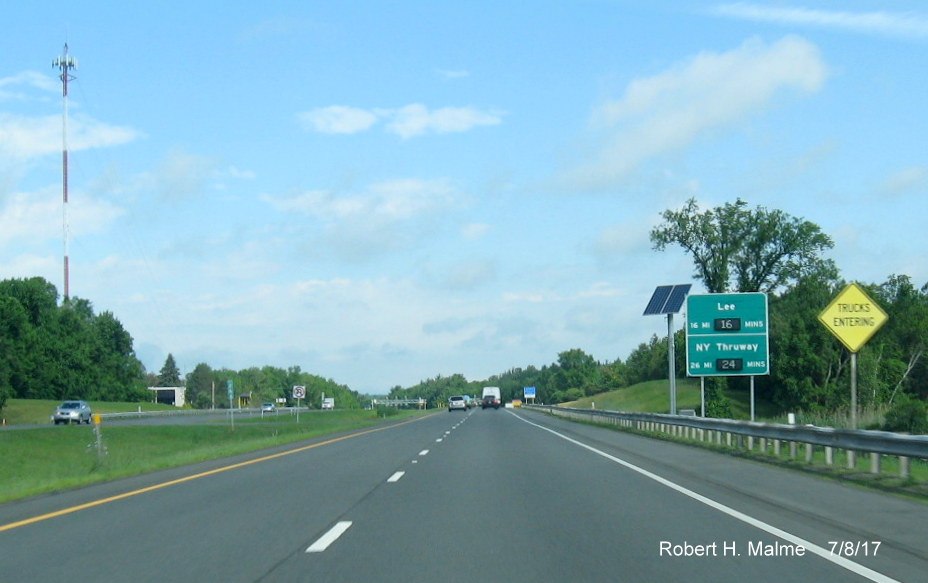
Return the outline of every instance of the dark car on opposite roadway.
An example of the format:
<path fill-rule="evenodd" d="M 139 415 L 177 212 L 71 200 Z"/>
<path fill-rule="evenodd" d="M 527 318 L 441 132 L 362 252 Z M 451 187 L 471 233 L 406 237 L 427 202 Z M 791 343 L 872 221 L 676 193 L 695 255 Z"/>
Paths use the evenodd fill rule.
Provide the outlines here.
<path fill-rule="evenodd" d="M 449 397 L 448 408 L 449 412 L 454 410 L 458 410 L 467 411 L 467 403 L 464 397 L 459 395 Z"/>
<path fill-rule="evenodd" d="M 70 424 L 71 423 L 83 423 L 90 424 L 92 417 L 91 408 L 85 401 L 79 400 L 72 400 L 64 402 L 58 406 L 52 416 L 52 420 L 56 425 L 62 423 Z"/>

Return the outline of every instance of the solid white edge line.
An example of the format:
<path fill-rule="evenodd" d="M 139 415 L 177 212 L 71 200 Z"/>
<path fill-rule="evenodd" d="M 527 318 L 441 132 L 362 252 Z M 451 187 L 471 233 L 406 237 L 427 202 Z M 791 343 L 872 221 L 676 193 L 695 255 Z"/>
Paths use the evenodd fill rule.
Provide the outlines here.
<path fill-rule="evenodd" d="M 386 481 L 389 483 L 393 483 L 397 482 L 404 476 L 405 472 L 403 471 L 397 471 Z"/>
<path fill-rule="evenodd" d="M 306 549 L 305 553 L 318 553 L 324 551 L 333 543 L 352 525 L 352 521 L 342 521 L 337 523 L 326 533 L 310 546 Z"/>
<path fill-rule="evenodd" d="M 658 475 L 555 431 L 527 420 L 511 412 L 517 419 L 543 430 L 625 467 L 721 512 L 782 539 L 803 547 L 809 551 L 843 568 L 877 583 L 903 583 L 895 579 L 847 559 L 842 556 L 833 554 L 825 548 L 768 524 L 670 481 Z"/>

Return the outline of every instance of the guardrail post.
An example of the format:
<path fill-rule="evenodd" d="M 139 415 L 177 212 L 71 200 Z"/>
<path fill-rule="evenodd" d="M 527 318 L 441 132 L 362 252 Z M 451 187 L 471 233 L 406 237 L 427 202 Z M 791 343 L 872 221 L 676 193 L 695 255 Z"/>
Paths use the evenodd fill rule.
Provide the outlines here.
<path fill-rule="evenodd" d="M 747 448 L 749 451 L 753 451 L 754 447 L 754 437 L 752 436 L 748 436 L 747 441 Z"/>
<path fill-rule="evenodd" d="M 790 441 L 789 444 L 790 454 L 790 458 L 794 458 L 793 459 L 797 457 L 797 443 L 793 441 Z"/>
<path fill-rule="evenodd" d="M 899 456 L 900 476 L 901 478 L 906 479 L 910 476 L 910 458 L 906 456 Z"/>
<path fill-rule="evenodd" d="M 774 441 L 773 439 L 774 448 L 773 446 L 774 452 L 775 457 L 780 457 L 781 451 L 781 442 L 779 439 L 775 439 Z"/>
<path fill-rule="evenodd" d="M 814 446 L 810 443 L 805 443 L 805 460 L 807 463 L 811 463 L 813 459 L 813 452 Z"/>
<path fill-rule="evenodd" d="M 765 454 L 766 456 L 767 450 L 767 440 L 765 437 L 761 437 L 760 440 L 760 447 L 761 453 Z"/>
<path fill-rule="evenodd" d="M 856 451 L 852 450 L 847 450 L 847 459 L 848 469 L 856 469 Z"/>
<path fill-rule="evenodd" d="M 870 457 L 870 472 L 874 474 L 881 474 L 881 455 L 875 452 L 871 452 Z"/>
<path fill-rule="evenodd" d="M 832 447 L 826 445 L 825 450 L 825 461 L 826 465 L 833 465 L 834 459 L 834 451 Z"/>

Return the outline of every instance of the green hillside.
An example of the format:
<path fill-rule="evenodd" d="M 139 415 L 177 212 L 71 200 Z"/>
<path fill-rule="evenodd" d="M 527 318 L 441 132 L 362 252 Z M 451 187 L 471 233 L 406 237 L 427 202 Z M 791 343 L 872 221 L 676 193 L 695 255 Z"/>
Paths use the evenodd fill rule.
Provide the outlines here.
<path fill-rule="evenodd" d="M 594 406 L 598 409 L 635 412 L 669 413 L 669 383 L 666 379 L 641 383 L 625 388 L 602 393 L 564 404 L 564 406 L 580 408 L 590 408 Z M 700 383 L 698 379 L 677 379 L 677 409 L 700 409 Z M 750 419 L 750 390 L 739 391 L 729 390 L 725 392 L 731 400 L 735 419 Z M 768 402 L 755 399 L 755 418 L 773 417 L 777 414 L 775 407 Z"/>

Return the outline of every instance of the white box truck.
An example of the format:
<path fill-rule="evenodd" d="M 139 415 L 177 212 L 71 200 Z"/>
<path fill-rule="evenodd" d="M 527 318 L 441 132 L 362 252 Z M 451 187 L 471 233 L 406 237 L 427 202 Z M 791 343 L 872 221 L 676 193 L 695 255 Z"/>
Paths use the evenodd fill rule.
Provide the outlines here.
<path fill-rule="evenodd" d="M 484 387 L 483 390 L 481 404 L 482 410 L 491 407 L 497 410 L 501 403 L 500 387 L 490 387 Z"/>

